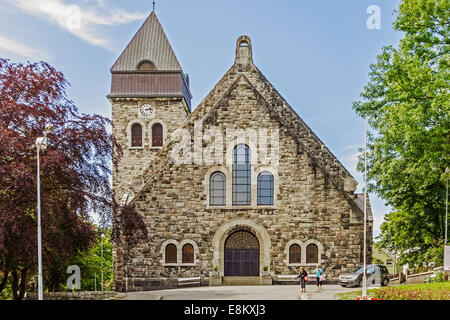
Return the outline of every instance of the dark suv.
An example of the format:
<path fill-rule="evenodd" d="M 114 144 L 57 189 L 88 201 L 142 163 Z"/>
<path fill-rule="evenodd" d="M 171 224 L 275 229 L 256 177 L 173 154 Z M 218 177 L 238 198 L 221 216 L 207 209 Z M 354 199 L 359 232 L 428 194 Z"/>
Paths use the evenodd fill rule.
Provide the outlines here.
<path fill-rule="evenodd" d="M 379 284 L 386 287 L 389 283 L 389 272 L 385 266 L 381 265 L 371 264 L 373 265 L 367 265 L 366 268 L 367 284 Z M 358 268 L 360 269 L 354 270 L 350 272 L 341 274 L 339 277 L 339 284 L 344 287 L 358 286 L 362 285 L 363 273 L 363 267 Z"/>

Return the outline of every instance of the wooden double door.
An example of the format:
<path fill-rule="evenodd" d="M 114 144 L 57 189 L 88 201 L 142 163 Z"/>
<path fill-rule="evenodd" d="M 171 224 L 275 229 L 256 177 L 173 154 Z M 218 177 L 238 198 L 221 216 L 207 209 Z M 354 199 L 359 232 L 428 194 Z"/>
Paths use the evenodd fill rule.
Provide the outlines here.
<path fill-rule="evenodd" d="M 225 243 L 225 250 L 224 255 L 225 265 L 224 276 L 259 276 L 260 262 L 260 252 L 258 240 L 254 234 L 248 231 L 238 231 L 231 234 L 227 239 Z"/>

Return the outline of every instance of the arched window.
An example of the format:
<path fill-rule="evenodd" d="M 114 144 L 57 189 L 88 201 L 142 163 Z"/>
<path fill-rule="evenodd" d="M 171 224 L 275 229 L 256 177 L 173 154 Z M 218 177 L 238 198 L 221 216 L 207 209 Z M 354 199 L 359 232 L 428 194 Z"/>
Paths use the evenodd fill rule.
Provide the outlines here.
<path fill-rule="evenodd" d="M 142 126 L 138 123 L 134 123 L 131 128 L 132 140 L 132 147 L 142 147 L 143 142 L 142 135 Z"/>
<path fill-rule="evenodd" d="M 182 249 L 182 263 L 194 263 L 194 247 L 190 244 L 185 244 Z"/>
<path fill-rule="evenodd" d="M 173 244 L 168 244 L 165 249 L 165 262 L 168 263 L 177 263 L 177 247 Z"/>
<path fill-rule="evenodd" d="M 301 263 L 301 249 L 300 245 L 296 244 L 294 244 L 289 247 L 289 263 Z"/>
<path fill-rule="evenodd" d="M 306 262 L 307 264 L 318 263 L 318 246 L 314 244 L 309 244 L 306 249 Z"/>
<path fill-rule="evenodd" d="M 141 71 L 155 71 L 156 69 L 156 68 L 153 62 L 149 61 L 142 61 L 138 66 L 138 70 Z"/>
<path fill-rule="evenodd" d="M 257 187 L 258 192 L 257 195 L 258 201 L 258 205 L 273 205 L 274 203 L 274 179 L 272 174 L 268 172 L 263 172 L 258 176 Z"/>
<path fill-rule="evenodd" d="M 152 127 L 152 147 L 162 147 L 163 145 L 163 126 L 159 123 L 155 123 Z"/>
<path fill-rule="evenodd" d="M 243 144 L 239 144 L 234 148 L 233 153 L 233 171 L 232 175 L 233 191 L 233 205 L 251 205 L 251 168 L 250 153 L 250 149 L 247 145 Z"/>
<path fill-rule="evenodd" d="M 211 175 L 210 180 L 210 205 L 213 206 L 225 206 L 226 204 L 226 180 L 225 175 L 221 172 L 216 172 Z"/>

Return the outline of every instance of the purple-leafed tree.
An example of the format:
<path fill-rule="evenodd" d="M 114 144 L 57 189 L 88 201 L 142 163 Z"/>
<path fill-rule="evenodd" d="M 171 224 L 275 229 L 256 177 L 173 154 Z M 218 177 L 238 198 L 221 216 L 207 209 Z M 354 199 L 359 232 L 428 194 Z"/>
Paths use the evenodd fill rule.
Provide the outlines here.
<path fill-rule="evenodd" d="M 37 170 L 35 140 L 43 134 L 47 122 L 54 124 L 54 131 L 48 135 L 47 151 L 41 153 L 41 197 L 44 282 L 49 290 L 57 290 L 59 285 L 65 281 L 67 264 L 78 252 L 88 249 L 95 239 L 95 230 L 89 218 L 91 212 L 96 212 L 100 217 L 102 225 L 110 222 L 113 208 L 113 200 L 110 180 L 111 171 L 121 154 L 120 147 L 115 141 L 110 132 L 111 122 L 105 116 L 81 114 L 66 94 L 68 83 L 63 74 L 44 62 L 36 63 L 18 64 L 0 58 L 0 293 L 8 280 L 11 284 L 13 299 L 23 299 L 29 277 L 37 272 Z"/>

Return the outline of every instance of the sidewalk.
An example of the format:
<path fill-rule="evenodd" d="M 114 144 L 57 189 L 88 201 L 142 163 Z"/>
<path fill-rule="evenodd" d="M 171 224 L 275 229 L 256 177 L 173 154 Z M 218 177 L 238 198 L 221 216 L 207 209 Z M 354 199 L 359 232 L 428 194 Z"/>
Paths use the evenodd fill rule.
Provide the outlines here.
<path fill-rule="evenodd" d="M 299 285 L 275 285 L 273 286 L 231 286 L 209 287 L 201 287 L 167 290 L 143 292 L 126 293 L 121 299 L 130 300 L 220 300 L 297 300 L 301 294 Z M 335 300 L 335 295 L 338 293 L 355 291 L 355 288 L 344 288 L 338 285 L 324 285 L 322 291 L 316 291 L 316 286 L 307 285 L 307 298 L 310 300 Z"/>

